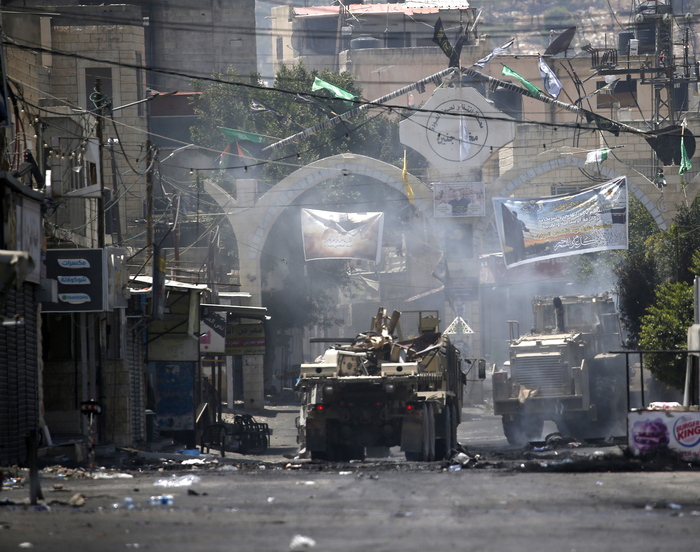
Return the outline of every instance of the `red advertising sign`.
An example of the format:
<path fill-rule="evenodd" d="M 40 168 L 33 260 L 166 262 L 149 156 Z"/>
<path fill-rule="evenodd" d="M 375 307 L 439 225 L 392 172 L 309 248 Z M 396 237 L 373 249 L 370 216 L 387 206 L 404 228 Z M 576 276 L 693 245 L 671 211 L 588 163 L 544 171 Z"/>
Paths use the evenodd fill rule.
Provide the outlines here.
<path fill-rule="evenodd" d="M 225 349 L 225 355 L 262 355 L 265 351 L 265 330 L 263 324 L 239 324 L 237 325 L 227 325 Z"/>

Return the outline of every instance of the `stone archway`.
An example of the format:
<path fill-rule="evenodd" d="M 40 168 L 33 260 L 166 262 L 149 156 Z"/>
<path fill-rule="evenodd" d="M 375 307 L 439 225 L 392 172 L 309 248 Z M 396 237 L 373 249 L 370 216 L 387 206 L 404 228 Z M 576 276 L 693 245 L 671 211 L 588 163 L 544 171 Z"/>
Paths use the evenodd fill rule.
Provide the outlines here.
<path fill-rule="evenodd" d="M 402 170 L 394 166 L 370 157 L 346 153 L 322 159 L 301 168 L 284 179 L 255 202 L 255 180 L 237 180 L 237 200 L 219 186 L 209 181 L 204 182 L 204 190 L 215 200 L 225 213 L 232 227 L 238 247 L 240 268 L 241 290 L 251 293 L 253 305 L 261 305 L 262 289 L 260 274 L 261 258 L 266 241 L 273 226 L 282 213 L 303 194 L 327 179 L 340 175 L 350 175 L 363 176 L 387 185 L 405 196 L 406 192 Z M 264 404 L 264 375 L 262 355 L 244 356 L 243 377 L 243 395 L 246 408 L 262 408 Z M 430 222 L 433 214 L 433 194 L 431 188 L 412 175 L 406 173 L 406 178 L 413 191 L 415 208 Z"/>
<path fill-rule="evenodd" d="M 213 184 L 208 184 L 205 189 L 216 200 L 230 212 L 228 219 L 235 233 L 239 248 L 241 287 L 253 295 L 254 300 L 260 301 L 261 288 L 258 276 L 260 269 L 260 258 L 268 235 L 276 220 L 287 207 L 293 204 L 298 197 L 327 179 L 342 175 L 364 176 L 389 186 L 404 195 L 406 194 L 401 169 L 379 160 L 365 156 L 346 153 L 322 159 L 301 168 L 282 180 L 253 204 L 247 205 L 236 203 L 232 211 L 232 198 Z M 413 190 L 416 209 L 431 221 L 433 213 L 432 191 L 428 186 L 414 176 L 407 173 L 406 177 Z"/>

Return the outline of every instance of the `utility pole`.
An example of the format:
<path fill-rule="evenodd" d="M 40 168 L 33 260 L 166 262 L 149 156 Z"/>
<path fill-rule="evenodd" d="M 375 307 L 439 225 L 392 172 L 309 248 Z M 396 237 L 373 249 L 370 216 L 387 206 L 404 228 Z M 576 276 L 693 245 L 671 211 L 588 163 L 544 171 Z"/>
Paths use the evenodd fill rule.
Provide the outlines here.
<path fill-rule="evenodd" d="M 196 169 L 196 196 L 197 200 L 196 227 L 196 234 L 194 244 L 194 248 L 196 252 L 199 243 L 200 237 L 200 178 L 199 169 Z M 197 284 L 200 280 L 200 273 L 198 270 L 197 275 Z"/>
<path fill-rule="evenodd" d="M 103 164 L 103 116 L 104 102 L 101 96 L 101 79 L 96 77 L 95 86 L 95 90 L 98 102 L 96 113 L 96 135 L 98 142 L 98 173 L 100 193 L 97 199 L 98 221 L 98 248 L 105 248 L 105 204 L 104 197 L 105 191 L 104 187 Z"/>
<path fill-rule="evenodd" d="M 117 141 L 116 139 L 107 141 L 110 143 L 110 156 L 112 172 L 113 188 L 112 200 L 109 206 L 110 210 L 113 210 L 112 215 L 114 222 L 114 226 L 117 236 L 117 241 L 120 245 L 122 242 L 121 221 L 118 197 L 119 198 L 117 174 L 117 166 L 114 148 Z"/>
<path fill-rule="evenodd" d="M 154 242 L 153 229 L 153 185 L 152 170 L 148 169 L 146 176 L 146 235 L 147 257 L 151 257 Z M 146 159 L 147 167 L 150 167 L 152 162 L 151 141 L 147 140 L 146 144 L 147 150 L 147 157 Z"/>

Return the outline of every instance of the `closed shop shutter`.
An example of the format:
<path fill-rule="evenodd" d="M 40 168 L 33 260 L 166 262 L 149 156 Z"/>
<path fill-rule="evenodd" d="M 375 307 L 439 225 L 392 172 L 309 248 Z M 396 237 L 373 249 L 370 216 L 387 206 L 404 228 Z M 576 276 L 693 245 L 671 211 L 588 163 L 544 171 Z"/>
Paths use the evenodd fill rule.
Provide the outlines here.
<path fill-rule="evenodd" d="M 0 312 L 5 318 L 12 318 L 17 315 L 23 316 L 25 324 L 18 326 L 0 326 L 0 465 L 24 464 L 27 459 L 26 435 L 33 430 L 38 431 L 39 394 L 38 389 L 38 350 L 37 304 L 34 299 L 35 291 L 33 284 L 24 284 L 20 290 L 10 289 L 6 290 Z"/>

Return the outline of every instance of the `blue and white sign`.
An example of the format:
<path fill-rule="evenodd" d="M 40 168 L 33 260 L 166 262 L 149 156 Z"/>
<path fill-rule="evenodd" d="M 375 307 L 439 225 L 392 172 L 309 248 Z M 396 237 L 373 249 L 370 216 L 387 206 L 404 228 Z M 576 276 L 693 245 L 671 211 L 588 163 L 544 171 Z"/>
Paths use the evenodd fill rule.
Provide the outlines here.
<path fill-rule="evenodd" d="M 65 285 L 90 285 L 90 280 L 87 276 L 81 275 L 70 276 L 66 276 L 58 275 L 58 283 Z"/>
<path fill-rule="evenodd" d="M 87 259 L 79 258 L 67 258 L 63 259 L 57 259 L 58 264 L 61 268 L 76 269 L 81 269 L 90 268 L 90 264 Z"/>
<path fill-rule="evenodd" d="M 42 302 L 42 312 L 103 312 L 110 309 L 108 301 L 108 281 L 107 272 L 108 266 L 106 249 L 51 249 L 46 251 L 45 261 L 46 277 L 57 281 L 58 302 Z"/>

